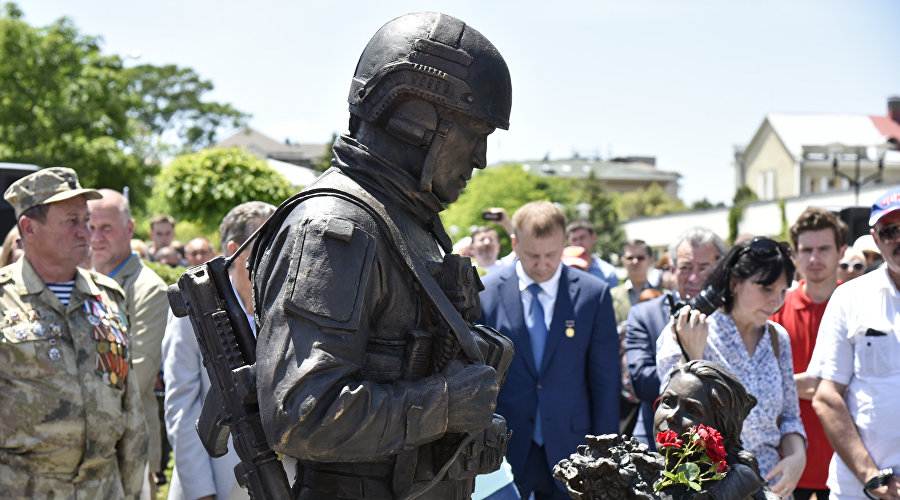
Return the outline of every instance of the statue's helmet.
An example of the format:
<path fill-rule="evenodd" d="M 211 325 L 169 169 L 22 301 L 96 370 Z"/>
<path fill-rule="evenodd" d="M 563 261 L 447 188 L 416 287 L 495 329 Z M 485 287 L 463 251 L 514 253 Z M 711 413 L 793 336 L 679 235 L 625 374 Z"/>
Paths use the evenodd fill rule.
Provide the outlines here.
<path fill-rule="evenodd" d="M 434 12 L 424 12 L 405 15 L 388 22 L 372 38 L 364 50 L 358 62 L 348 98 L 350 113 L 364 120 L 374 122 L 397 103 L 409 97 L 416 97 L 482 120 L 497 128 L 508 129 L 511 104 L 511 84 L 509 71 L 504 60 L 494 45 L 479 32 L 454 17 Z"/>

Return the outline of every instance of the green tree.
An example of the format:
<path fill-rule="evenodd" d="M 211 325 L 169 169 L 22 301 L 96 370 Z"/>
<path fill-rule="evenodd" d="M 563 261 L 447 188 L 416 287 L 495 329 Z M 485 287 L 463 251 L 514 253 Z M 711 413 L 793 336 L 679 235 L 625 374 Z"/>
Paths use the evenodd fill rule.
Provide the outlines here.
<path fill-rule="evenodd" d="M 214 144 L 218 132 L 222 127 L 236 128 L 245 126 L 249 115 L 234 108 L 229 104 L 204 101 L 203 96 L 214 89 L 212 82 L 203 79 L 192 69 L 179 67 L 173 64 L 158 66 L 146 64 L 124 69 L 124 77 L 127 82 L 127 91 L 135 97 L 135 104 L 127 113 L 139 123 L 138 130 L 157 138 L 163 138 L 164 142 L 158 147 L 168 153 L 166 146 L 179 153 L 199 150 Z"/>
<path fill-rule="evenodd" d="M 714 204 L 705 197 L 702 199 L 694 202 L 691 206 L 691 210 L 702 210 L 716 208 L 721 208 L 725 207 L 725 203 L 719 202 Z"/>
<path fill-rule="evenodd" d="M 22 20 L 22 12 L 15 4 L 7 3 L 0 17 L 0 161 L 32 163 L 43 166 L 67 166 L 76 169 L 83 185 L 119 189 L 129 184 L 135 199 L 149 192 L 149 187 L 143 180 L 152 173 L 134 157 L 123 151 L 124 144 L 131 136 L 128 113 L 134 102 L 127 90 L 127 80 L 123 77 L 121 61 L 117 56 L 101 55 L 98 38 L 82 35 L 69 19 L 63 18 L 45 28 L 33 28 Z"/>
<path fill-rule="evenodd" d="M 321 158 L 319 162 L 312 165 L 312 168 L 320 172 L 323 172 L 330 168 L 334 157 L 333 152 L 334 141 L 335 142 L 337 138 L 337 134 L 332 134 L 330 141 L 327 145 L 324 153 Z"/>
<path fill-rule="evenodd" d="M 278 205 L 295 192 L 284 176 L 271 169 L 265 161 L 242 148 L 211 148 L 195 153 L 183 155 L 173 160 L 161 170 L 149 207 L 151 211 L 168 213 L 176 218 L 195 221 L 206 227 L 217 227 L 224 215 L 232 208 L 241 203 L 256 200 Z"/>
<path fill-rule="evenodd" d="M 733 201 L 732 206 L 729 211 L 728 219 L 729 227 L 729 235 L 728 240 L 729 244 L 733 245 L 738 235 L 740 221 L 742 220 L 744 207 L 747 202 L 757 200 L 758 198 L 754 191 L 748 186 L 744 185 L 737 189 L 733 197 Z"/>
<path fill-rule="evenodd" d="M 617 208 L 617 196 L 613 193 L 608 193 L 603 182 L 595 177 L 592 171 L 587 179 L 573 183 L 573 196 L 567 206 L 566 214 L 569 221 L 579 219 L 581 215 L 578 210 L 578 206 L 583 203 L 590 205 L 588 220 L 592 223 L 598 237 L 595 250 L 599 251 L 602 256 L 607 257 L 611 254 L 619 252 L 625 240 L 625 234 L 620 224 Z"/>
<path fill-rule="evenodd" d="M 125 69 L 120 58 L 101 54 L 101 38 L 82 34 L 68 18 L 62 18 L 47 27 L 32 27 L 24 21 L 22 11 L 15 3 L 6 3 L 0 10 L 0 161 L 32 163 L 42 166 L 69 166 L 77 171 L 83 185 L 116 189 L 130 188 L 132 205 L 139 210 L 148 196 L 162 160 L 181 150 L 195 150 L 213 143 L 219 128 L 243 125 L 248 116 L 227 104 L 203 101 L 202 96 L 213 88 L 212 83 L 199 77 L 193 70 L 170 65 L 159 67 L 145 65 Z"/>
<path fill-rule="evenodd" d="M 679 199 L 673 198 L 666 194 L 660 185 L 654 183 L 645 188 L 620 194 L 619 199 L 619 216 L 621 220 L 627 220 L 638 217 L 647 216 L 658 216 L 687 210 L 685 204 Z"/>
<path fill-rule="evenodd" d="M 441 214 L 442 221 L 455 240 L 468 235 L 471 227 L 486 224 L 481 215 L 483 210 L 493 207 L 503 207 L 510 216 L 523 205 L 531 201 L 544 200 L 565 203 L 570 202 L 571 190 L 571 182 L 560 178 L 539 176 L 523 171 L 521 164 L 514 163 L 479 171 L 472 178 L 458 200 Z M 508 235 L 501 234 L 501 254 L 511 251 Z M 454 225 L 459 232 L 453 236 L 452 231 Z"/>

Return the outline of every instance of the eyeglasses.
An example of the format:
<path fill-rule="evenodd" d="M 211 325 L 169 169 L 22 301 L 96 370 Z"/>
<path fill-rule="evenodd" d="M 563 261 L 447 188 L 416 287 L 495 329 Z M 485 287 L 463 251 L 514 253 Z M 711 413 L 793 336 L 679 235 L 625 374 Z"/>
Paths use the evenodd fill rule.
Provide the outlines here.
<path fill-rule="evenodd" d="M 888 225 L 877 229 L 878 238 L 883 242 L 887 243 L 895 241 L 900 238 L 900 226 L 896 225 Z"/>
<path fill-rule="evenodd" d="M 851 268 L 851 266 L 854 271 L 860 271 L 862 270 L 864 266 L 862 263 L 857 262 L 851 263 L 853 264 L 846 262 L 841 262 L 839 265 L 842 270 L 846 271 L 850 269 Z"/>

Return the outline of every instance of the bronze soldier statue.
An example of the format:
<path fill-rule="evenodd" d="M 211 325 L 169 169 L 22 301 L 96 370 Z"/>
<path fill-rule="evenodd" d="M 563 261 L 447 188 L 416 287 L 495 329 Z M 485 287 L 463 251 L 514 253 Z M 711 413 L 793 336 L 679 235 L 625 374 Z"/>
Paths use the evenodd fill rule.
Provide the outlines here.
<path fill-rule="evenodd" d="M 451 242 L 438 217 L 445 204 L 455 202 L 475 168 L 485 168 L 487 136 L 497 128 L 508 129 L 512 87 L 507 66 L 496 48 L 484 36 L 458 19 L 438 13 L 418 13 L 399 17 L 379 29 L 362 53 L 350 88 L 350 133 L 335 140 L 333 166 L 312 185 L 280 207 L 261 232 L 250 259 L 259 331 L 256 366 L 260 413 L 267 437 L 275 451 L 298 459 L 298 479 L 293 488 L 295 499 L 461 499 L 470 497 L 476 475 L 498 469 L 508 438 L 503 418 L 493 414 L 496 397 L 513 351 L 507 339 L 484 327 L 471 325 L 480 314 L 478 292 L 482 286 L 468 259 L 451 254 Z"/>

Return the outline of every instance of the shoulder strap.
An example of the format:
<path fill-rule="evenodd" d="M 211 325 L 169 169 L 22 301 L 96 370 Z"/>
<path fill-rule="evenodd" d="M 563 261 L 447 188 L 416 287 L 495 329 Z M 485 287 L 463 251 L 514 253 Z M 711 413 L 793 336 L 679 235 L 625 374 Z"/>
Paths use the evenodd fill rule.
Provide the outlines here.
<path fill-rule="evenodd" d="M 461 315 L 454 307 L 438 284 L 428 271 L 425 263 L 416 255 L 410 252 L 404 237 L 381 203 L 355 183 L 351 182 L 344 186 L 342 190 L 324 187 L 302 191 L 284 202 L 278 209 L 257 231 L 244 245 L 264 232 L 276 231 L 292 208 L 304 200 L 318 196 L 330 196 L 346 200 L 367 211 L 391 239 L 402 260 L 414 278 L 423 288 L 431 301 L 448 324 L 456 337 L 462 350 L 471 360 L 484 363 L 483 356 L 476 343 L 475 339 Z M 255 242 L 250 261 L 254 264 L 261 250 L 261 243 L 268 238 L 264 238 Z M 242 251 L 243 247 L 234 254 Z"/>

